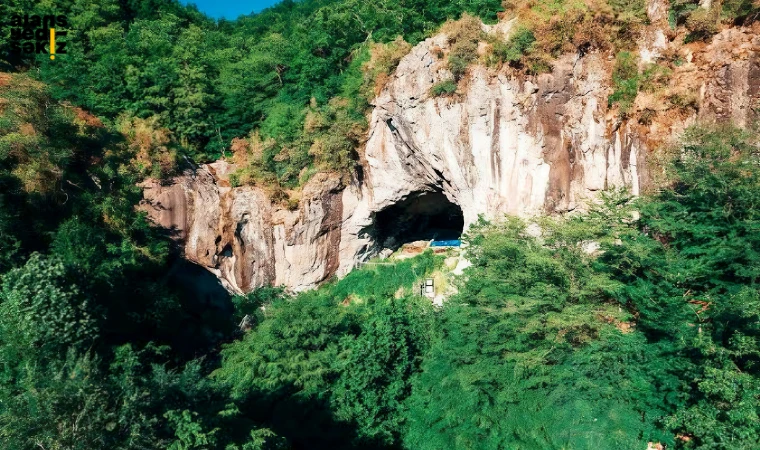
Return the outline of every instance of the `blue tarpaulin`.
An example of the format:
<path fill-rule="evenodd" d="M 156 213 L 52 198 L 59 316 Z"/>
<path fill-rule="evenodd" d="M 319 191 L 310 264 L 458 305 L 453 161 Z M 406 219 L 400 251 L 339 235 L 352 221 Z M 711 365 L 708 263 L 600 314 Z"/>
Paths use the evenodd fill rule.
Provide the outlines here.
<path fill-rule="evenodd" d="M 432 247 L 460 247 L 461 245 L 461 240 L 435 240 L 429 245 Z"/>

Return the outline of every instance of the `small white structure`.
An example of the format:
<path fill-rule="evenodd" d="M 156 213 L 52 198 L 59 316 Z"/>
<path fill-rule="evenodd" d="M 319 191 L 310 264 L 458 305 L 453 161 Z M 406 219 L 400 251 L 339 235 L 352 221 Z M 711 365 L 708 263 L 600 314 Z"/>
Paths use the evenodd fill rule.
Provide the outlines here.
<path fill-rule="evenodd" d="M 429 278 L 424 280 L 424 281 L 421 285 L 421 295 L 433 299 L 435 296 L 434 280 L 431 278 Z"/>

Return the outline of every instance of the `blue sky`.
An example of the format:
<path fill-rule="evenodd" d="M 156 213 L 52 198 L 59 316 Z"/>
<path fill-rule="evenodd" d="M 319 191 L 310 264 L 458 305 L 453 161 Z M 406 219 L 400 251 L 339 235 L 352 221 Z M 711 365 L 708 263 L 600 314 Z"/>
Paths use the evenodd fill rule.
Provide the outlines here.
<path fill-rule="evenodd" d="M 181 0 L 182 3 L 187 4 L 193 3 L 197 5 L 198 9 L 211 17 L 216 18 L 236 19 L 239 15 L 248 14 L 252 12 L 258 12 L 265 8 L 273 5 L 279 2 L 279 0 Z"/>

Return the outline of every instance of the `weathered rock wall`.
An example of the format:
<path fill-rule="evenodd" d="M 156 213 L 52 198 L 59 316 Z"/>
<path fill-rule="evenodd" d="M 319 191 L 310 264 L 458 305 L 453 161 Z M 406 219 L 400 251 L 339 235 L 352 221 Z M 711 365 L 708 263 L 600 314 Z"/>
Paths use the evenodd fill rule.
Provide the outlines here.
<path fill-rule="evenodd" d="M 342 188 L 338 176 L 323 174 L 316 175 L 304 189 L 303 198 L 297 211 L 291 211 L 273 204 L 263 190 L 250 187 L 232 188 L 225 177 L 233 168 L 225 162 L 218 162 L 189 171 L 166 186 L 154 180 L 145 184 L 143 207 L 157 224 L 175 231 L 177 238 L 183 242 L 185 258 L 213 272 L 231 292 L 242 293 L 264 285 L 283 285 L 299 290 L 310 288 L 330 277 L 337 272 L 341 262 L 355 257 L 357 251 L 343 235 L 342 225 L 351 220 L 352 210 L 344 207 L 356 203 L 356 190 Z"/>
<path fill-rule="evenodd" d="M 446 47 L 446 36 L 438 36 L 419 45 L 399 65 L 396 76 L 375 102 L 366 153 L 371 209 L 379 209 L 395 202 L 412 192 L 438 188 L 462 208 L 467 223 L 474 221 L 480 213 L 490 218 L 500 214 L 532 215 L 543 211 L 562 212 L 574 209 L 595 192 L 613 186 L 630 186 L 638 193 L 640 156 L 646 151 L 629 127 L 607 118 L 609 64 L 603 55 L 566 55 L 559 59 L 552 73 L 520 80 L 479 66 L 472 68 L 465 93 L 453 97 L 431 98 L 428 93 L 434 84 L 449 75 L 443 64 L 429 50 L 433 47 Z"/>
<path fill-rule="evenodd" d="M 648 153 L 678 136 L 689 125 L 699 120 L 733 121 L 743 127 L 755 121 L 760 93 L 759 34 L 756 29 L 726 29 L 709 44 L 680 45 L 661 18 L 665 3 L 650 4 L 653 27 L 644 34 L 652 39 L 641 43 L 642 63 L 669 53 L 682 59 L 664 92 L 639 95 L 635 109 L 647 112 L 647 121 L 623 120 L 608 105 L 614 56 L 602 52 L 561 56 L 550 74 L 520 78 L 510 71 L 474 66 L 454 96 L 434 98 L 429 93 L 434 84 L 451 76 L 437 53 L 448 46 L 446 36 L 438 35 L 419 44 L 401 61 L 395 73 L 375 101 L 363 156 L 363 183 L 344 187 L 338 177 L 319 173 L 304 188 L 298 209 L 293 212 L 272 203 L 264 191 L 253 187 L 231 188 L 225 177 L 232 167 L 221 161 L 189 172 L 166 187 L 154 182 L 146 183 L 144 207 L 159 225 L 176 229 L 188 259 L 214 272 L 231 292 L 244 292 L 266 284 L 284 285 L 299 291 L 310 288 L 334 275 L 343 275 L 379 249 L 372 237 L 373 218 L 379 211 L 423 192 L 440 192 L 462 209 L 466 227 L 481 215 L 493 219 L 505 214 L 526 216 L 544 212 L 561 213 L 580 208 L 599 191 L 625 185 L 635 194 L 649 184 Z M 674 95 L 693 100 L 695 104 L 675 108 L 664 100 Z M 509 22 L 498 24 L 492 32 L 509 31 Z"/>

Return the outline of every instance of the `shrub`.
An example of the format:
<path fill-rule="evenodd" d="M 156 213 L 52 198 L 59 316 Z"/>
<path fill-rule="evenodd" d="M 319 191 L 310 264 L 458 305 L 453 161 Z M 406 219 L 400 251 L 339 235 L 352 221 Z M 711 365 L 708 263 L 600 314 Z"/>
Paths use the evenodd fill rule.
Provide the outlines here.
<path fill-rule="evenodd" d="M 236 172 L 229 174 L 229 180 L 231 187 L 238 187 L 242 186 L 242 183 L 240 179 L 241 177 L 239 172 Z"/>
<path fill-rule="evenodd" d="M 449 56 L 448 62 L 449 68 L 456 81 L 460 80 L 465 74 L 470 63 L 474 61 L 474 54 L 477 48 L 472 48 L 469 46 L 460 46 L 456 49 L 459 51 L 455 54 L 453 51 Z"/>
<path fill-rule="evenodd" d="M 721 2 L 722 6 L 721 17 L 725 19 L 745 19 L 749 21 L 757 18 L 758 10 L 758 4 L 754 2 L 746 0 L 725 0 Z M 749 16 L 755 16 L 753 17 L 747 17 Z"/>
<path fill-rule="evenodd" d="M 694 110 L 698 109 L 698 99 L 696 95 L 692 93 L 675 93 L 668 96 L 669 102 L 678 109 L 683 110 L 694 109 Z"/>
<path fill-rule="evenodd" d="M 233 138 L 230 148 L 232 152 L 232 158 L 237 170 L 229 176 L 230 184 L 234 187 L 254 184 L 258 182 L 270 182 L 272 178 L 272 174 L 265 169 L 264 162 L 264 153 L 270 150 L 274 145 L 274 141 L 270 139 L 266 140 L 262 139 L 258 131 L 254 131 L 246 138 Z"/>
<path fill-rule="evenodd" d="M 41 347 L 60 350 L 75 345 L 89 345 L 97 334 L 97 325 L 87 298 L 71 280 L 71 276 L 60 259 L 53 257 L 47 258 L 39 254 L 33 254 L 24 266 L 5 273 L 0 292 L 0 331 L 5 344 L 10 343 L 18 350 L 27 351 Z"/>
<path fill-rule="evenodd" d="M 19 180 L 24 191 L 48 195 L 55 191 L 63 173 L 63 168 L 79 150 L 71 144 L 71 140 L 82 128 L 73 124 L 75 118 L 67 108 L 63 108 L 52 102 L 46 87 L 25 75 L 4 76 L 0 88 L 0 165 L 13 167 L 12 175 Z"/>
<path fill-rule="evenodd" d="M 477 55 L 478 43 L 482 35 L 481 24 L 480 20 L 467 14 L 463 14 L 462 18 L 457 21 L 447 23 L 442 27 L 442 31 L 447 34 L 449 43 L 451 47 L 448 59 L 448 64 L 456 82 L 465 75 L 468 66 L 477 59 Z"/>
<path fill-rule="evenodd" d="M 707 10 L 702 8 L 698 8 L 689 15 L 686 21 L 686 27 L 690 32 L 689 36 L 687 36 L 686 41 L 704 40 L 717 33 L 719 20 L 719 11 L 716 9 Z"/>
<path fill-rule="evenodd" d="M 617 54 L 615 68 L 613 74 L 613 83 L 614 91 L 608 99 L 609 107 L 618 102 L 622 114 L 627 114 L 632 107 L 638 93 L 640 78 L 638 72 L 637 61 L 637 57 L 630 52 L 624 51 Z"/>
<path fill-rule="evenodd" d="M 657 114 L 655 110 L 648 108 L 644 108 L 639 115 L 638 121 L 643 125 L 650 125 L 653 121 Z"/>
<path fill-rule="evenodd" d="M 318 169 L 347 175 L 352 173 L 358 159 L 358 151 L 362 143 L 366 126 L 366 119 L 355 112 L 352 108 L 348 99 L 337 97 L 330 101 L 327 105 L 312 112 L 315 116 L 313 122 L 314 128 L 305 130 L 304 137 L 309 144 L 308 155 L 312 157 Z"/>
<path fill-rule="evenodd" d="M 444 80 L 433 85 L 431 89 L 431 95 L 435 97 L 451 95 L 455 92 L 457 88 L 457 84 L 452 80 Z"/>
<path fill-rule="evenodd" d="M 291 211 L 297 211 L 300 205 L 300 198 L 296 196 L 295 197 L 289 195 L 285 203 L 286 208 Z"/>
<path fill-rule="evenodd" d="M 159 117 L 153 116 L 148 119 L 144 119 L 123 115 L 118 120 L 119 131 L 125 136 L 130 152 L 133 156 L 131 164 L 140 175 L 149 175 L 155 178 L 162 179 L 173 175 L 177 168 L 177 151 L 173 146 L 172 133 L 159 125 Z"/>
<path fill-rule="evenodd" d="M 670 7 L 668 13 L 668 17 L 669 25 L 674 28 L 685 23 L 691 12 L 698 8 L 698 2 L 691 0 L 674 0 L 670 3 Z"/>
<path fill-rule="evenodd" d="M 447 35 L 449 44 L 454 44 L 458 42 L 471 41 L 475 41 L 479 40 L 482 34 L 481 23 L 479 19 L 464 12 L 459 20 L 446 22 L 441 28 L 441 32 Z"/>
<path fill-rule="evenodd" d="M 672 72 L 669 68 L 655 64 L 649 64 L 643 71 L 641 75 L 640 85 L 640 89 L 646 92 L 654 92 L 669 83 Z"/>
<path fill-rule="evenodd" d="M 493 48 L 493 54 L 496 58 L 498 62 L 506 62 L 515 65 L 521 61 L 526 54 L 530 53 L 536 40 L 534 33 L 528 27 L 520 26 L 514 31 L 506 41 L 502 40 L 497 40 L 492 42 Z"/>
<path fill-rule="evenodd" d="M 365 84 L 363 88 L 363 92 L 368 98 L 379 95 L 385 85 L 390 78 L 391 73 L 395 70 L 402 58 L 411 50 L 412 46 L 400 36 L 393 41 L 388 43 L 372 43 L 369 50 L 370 58 L 361 68 L 365 74 Z"/>
<path fill-rule="evenodd" d="M 618 21 L 624 22 L 631 22 L 644 23 L 647 19 L 646 8 L 646 4 L 644 0 L 607 0 L 607 2 L 614 12 Z"/>

